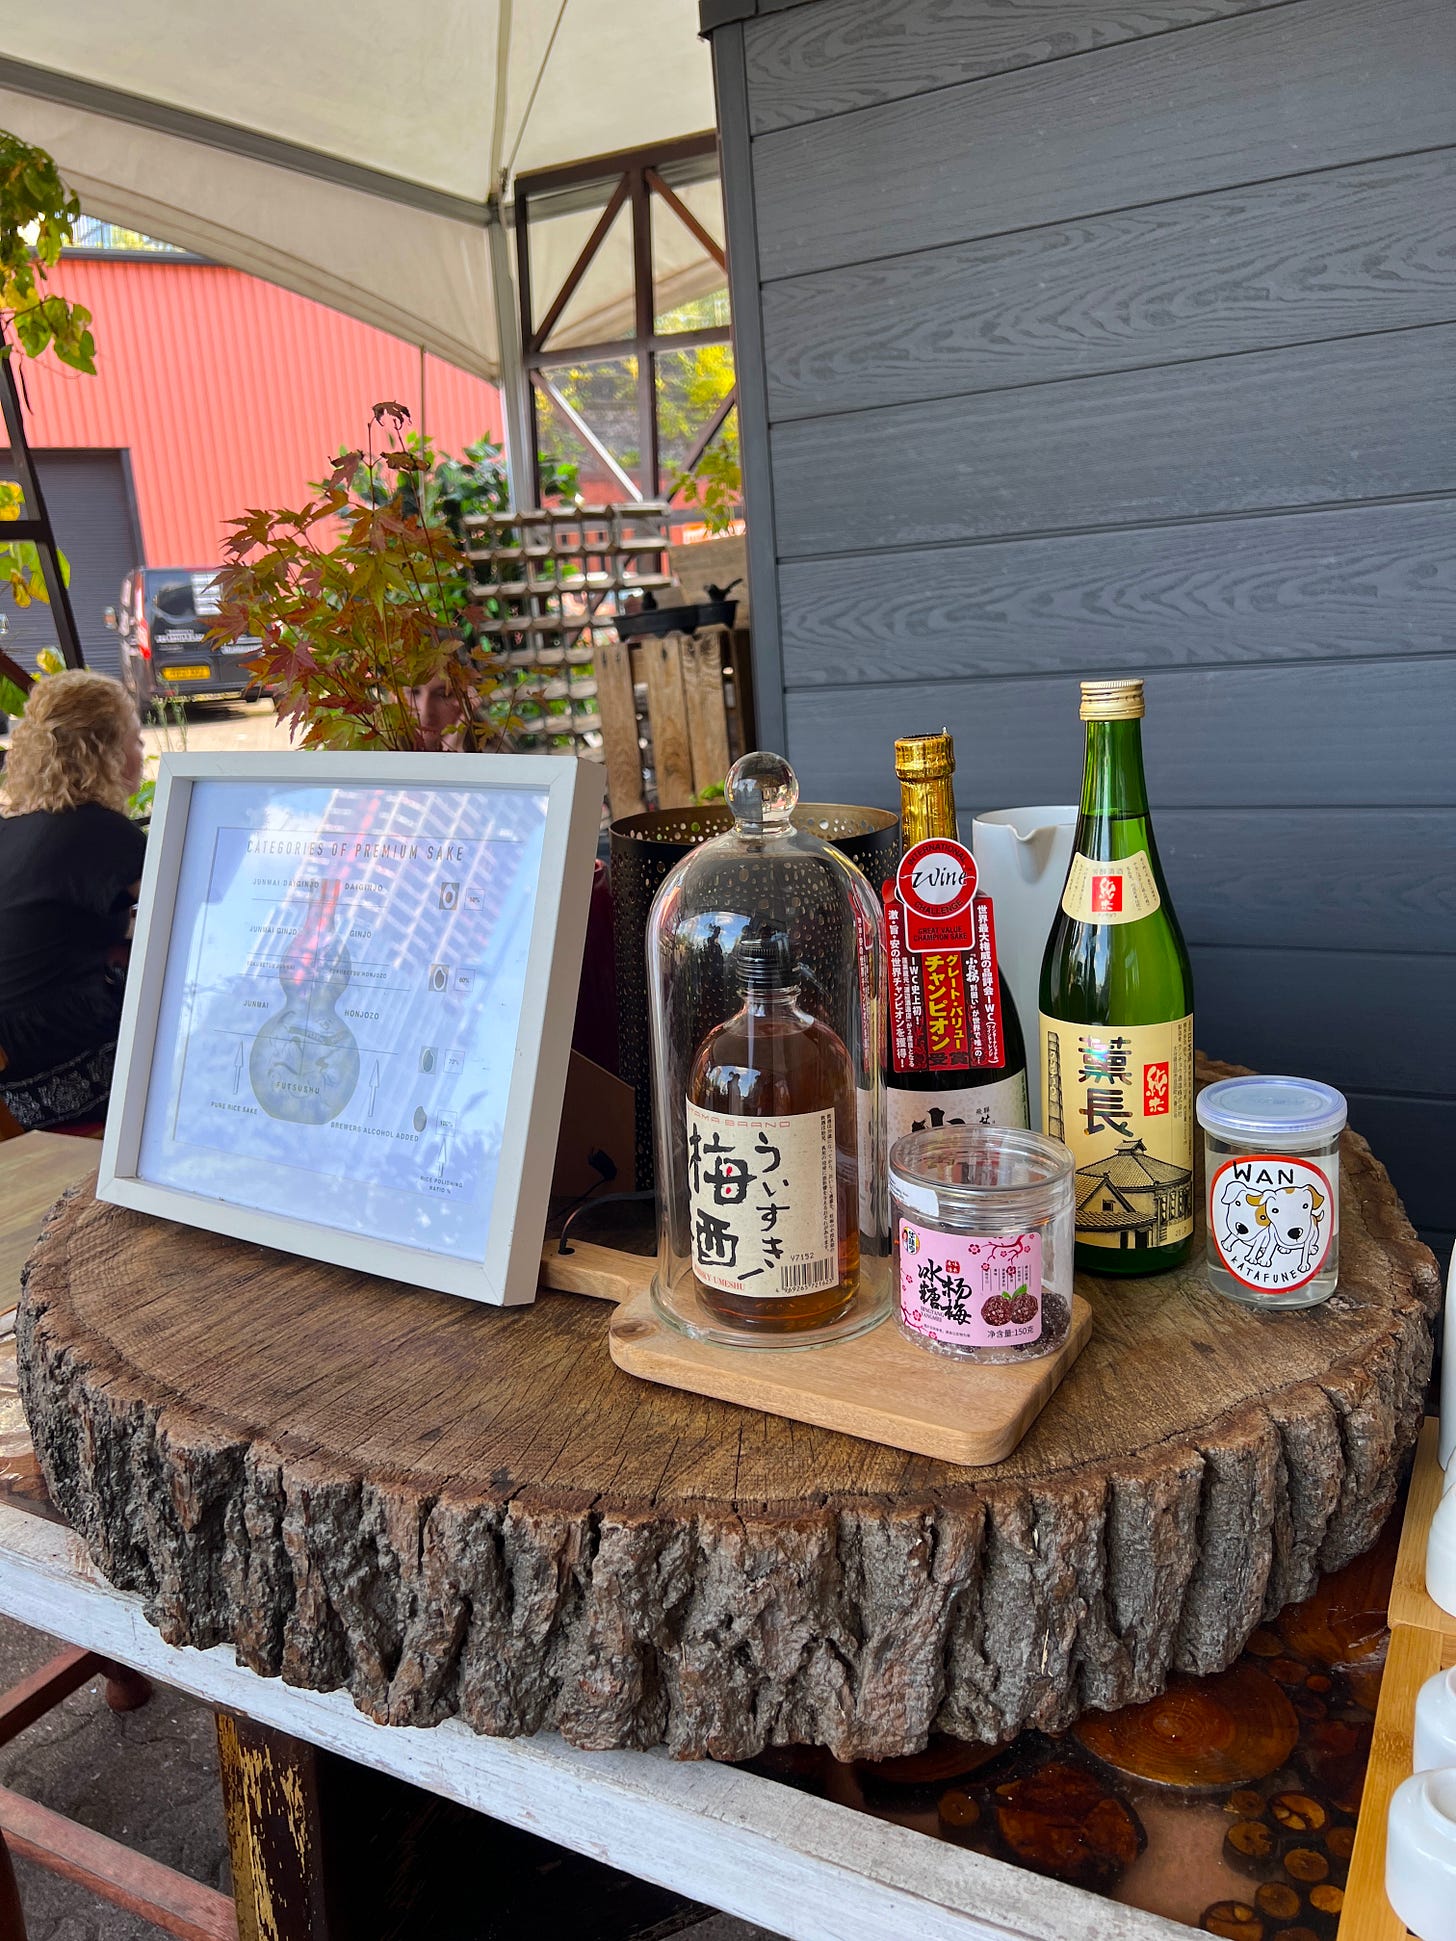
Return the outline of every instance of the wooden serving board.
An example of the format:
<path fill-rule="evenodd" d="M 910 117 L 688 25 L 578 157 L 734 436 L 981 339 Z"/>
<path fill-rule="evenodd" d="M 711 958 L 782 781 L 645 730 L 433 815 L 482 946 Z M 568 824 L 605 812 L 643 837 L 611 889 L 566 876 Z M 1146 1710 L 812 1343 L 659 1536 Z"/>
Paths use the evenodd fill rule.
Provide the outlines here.
<path fill-rule="evenodd" d="M 1411 1774 L 1414 1712 L 1418 1691 L 1429 1677 L 1456 1664 L 1456 1619 L 1435 1603 L 1425 1591 L 1425 1555 L 1431 1520 L 1442 1494 L 1443 1475 L 1438 1460 L 1439 1423 L 1431 1416 L 1422 1424 L 1409 1485 L 1389 1603 L 1391 1636 L 1381 1687 L 1338 1941 L 1406 1941 L 1408 1930 L 1391 1907 L 1384 1891 L 1388 1802 L 1399 1785 Z"/>
<path fill-rule="evenodd" d="M 1337 1941 L 1407 1941 L 1409 1930 L 1391 1907 L 1385 1891 L 1387 1814 L 1392 1794 L 1411 1773 L 1414 1711 L 1417 1694 L 1429 1676 L 1456 1663 L 1456 1640 L 1433 1631 L 1397 1624 L 1392 1627 L 1347 1883 Z"/>
<path fill-rule="evenodd" d="M 1423 1423 L 1409 1485 L 1389 1605 L 1391 1627 L 1407 1626 L 1439 1634 L 1447 1642 L 1456 1661 L 1456 1616 L 1445 1611 L 1427 1593 L 1425 1578 L 1426 1551 L 1432 1518 L 1443 1494 L 1444 1476 L 1439 1463 L 1439 1423 L 1433 1416 Z"/>
<path fill-rule="evenodd" d="M 1086 1344 L 1093 1326 L 1090 1304 L 1077 1294 L 1067 1339 L 1054 1354 L 1013 1364 L 978 1364 L 936 1354 L 907 1339 L 890 1316 L 870 1333 L 818 1347 L 736 1348 L 693 1338 L 661 1319 L 650 1296 L 654 1259 L 584 1243 L 563 1256 L 552 1242 L 542 1254 L 542 1283 L 552 1289 L 598 1296 L 618 1304 L 609 1331 L 610 1356 L 617 1367 L 643 1379 L 968 1467 L 999 1463 L 1016 1448 Z"/>

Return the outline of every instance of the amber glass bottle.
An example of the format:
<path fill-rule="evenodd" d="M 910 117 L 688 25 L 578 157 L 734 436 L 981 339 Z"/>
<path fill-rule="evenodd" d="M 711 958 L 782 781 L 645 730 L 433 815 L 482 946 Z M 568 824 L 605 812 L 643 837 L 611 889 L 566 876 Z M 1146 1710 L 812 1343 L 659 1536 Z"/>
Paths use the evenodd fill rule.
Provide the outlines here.
<path fill-rule="evenodd" d="M 998 971 L 1004 1059 L 1000 1065 L 952 1069 L 897 1071 L 891 1060 L 886 1073 L 887 1152 L 907 1133 L 953 1125 L 1027 1128 L 1029 1117 L 1025 1050 L 1021 1024 L 1009 987 Z M 943 733 L 902 737 L 895 742 L 896 773 L 900 783 L 902 847 L 907 851 L 928 837 L 959 835 L 953 788 L 955 761 L 952 736 Z"/>
<path fill-rule="evenodd" d="M 785 933 L 760 927 L 747 932 L 733 951 L 733 965 L 743 997 L 742 1008 L 707 1036 L 693 1063 L 687 1097 L 688 1175 L 694 1275 L 707 1310 L 740 1326 L 769 1334 L 823 1328 L 845 1314 L 859 1283 L 856 1096 L 848 1053 L 835 1032 L 801 1008 Z"/>

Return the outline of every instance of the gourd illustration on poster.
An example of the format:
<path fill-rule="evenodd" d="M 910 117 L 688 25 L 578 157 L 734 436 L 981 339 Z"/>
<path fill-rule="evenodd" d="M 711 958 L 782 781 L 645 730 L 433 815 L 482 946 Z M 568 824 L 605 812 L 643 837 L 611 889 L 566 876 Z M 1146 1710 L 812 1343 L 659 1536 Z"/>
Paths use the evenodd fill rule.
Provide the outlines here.
<path fill-rule="evenodd" d="M 543 815 L 540 797 L 484 806 L 464 791 L 423 793 L 302 787 L 271 801 L 263 826 L 217 826 L 187 976 L 163 993 L 164 1012 L 177 1023 L 177 1095 L 171 1123 L 148 1122 L 142 1153 L 167 1175 L 201 1177 L 210 1151 L 252 1165 L 278 1211 L 304 1212 L 325 1182 L 359 1187 L 363 1205 L 330 1198 L 321 1216 L 353 1224 L 361 1212 L 445 1251 L 465 1252 L 490 1205 L 509 1078 L 508 1038 L 523 997 L 522 949 L 539 875 Z M 199 836 L 215 798 L 203 783 L 191 814 Z M 237 1084 L 239 1058 L 246 1058 L 247 1092 Z"/>
<path fill-rule="evenodd" d="M 316 1126 L 337 1118 L 352 1098 L 361 1068 L 357 1038 L 337 1010 L 351 985 L 352 961 L 340 931 L 339 905 L 343 884 L 338 879 L 319 885 L 317 896 L 278 966 L 277 979 L 284 998 L 283 1008 L 258 1030 L 247 1063 L 253 1097 L 271 1118 Z M 239 1044 L 237 1061 L 240 1068 L 243 1047 Z M 374 1117 L 372 1096 L 369 1117 Z"/>

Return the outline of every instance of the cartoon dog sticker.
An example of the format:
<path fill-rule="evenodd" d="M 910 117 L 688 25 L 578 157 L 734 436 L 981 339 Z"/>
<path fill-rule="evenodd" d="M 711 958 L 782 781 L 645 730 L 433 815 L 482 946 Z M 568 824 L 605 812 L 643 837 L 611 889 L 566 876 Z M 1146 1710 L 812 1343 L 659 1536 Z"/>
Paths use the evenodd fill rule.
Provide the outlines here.
<path fill-rule="evenodd" d="M 1233 1273 L 1251 1285 L 1276 1291 L 1297 1285 L 1317 1271 L 1327 1251 L 1331 1212 L 1328 1190 L 1308 1179 L 1258 1185 L 1229 1171 L 1215 1181 L 1211 1209 L 1214 1236 L 1223 1260 Z"/>
<path fill-rule="evenodd" d="M 1260 1195 L 1260 1208 L 1265 1222 L 1259 1262 L 1267 1268 L 1294 1268 L 1302 1278 L 1312 1272 L 1323 1251 L 1323 1223 L 1326 1204 L 1325 1195 L 1312 1185 L 1302 1184 L 1264 1189 Z"/>
<path fill-rule="evenodd" d="M 1229 1265 L 1237 1269 L 1252 1262 L 1264 1241 L 1268 1220 L 1262 1211 L 1259 1193 L 1251 1193 L 1245 1182 L 1229 1176 L 1221 1184 L 1214 1213 L 1217 1239 L 1220 1249 Z"/>

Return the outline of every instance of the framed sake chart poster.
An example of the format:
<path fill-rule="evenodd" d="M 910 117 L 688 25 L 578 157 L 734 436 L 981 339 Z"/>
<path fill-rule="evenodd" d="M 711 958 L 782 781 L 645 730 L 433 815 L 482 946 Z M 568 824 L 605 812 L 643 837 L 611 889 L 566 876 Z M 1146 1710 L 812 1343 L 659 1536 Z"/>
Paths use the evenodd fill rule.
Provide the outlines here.
<path fill-rule="evenodd" d="M 98 1187 L 102 1199 L 277 1248 L 493 1303 L 533 1300 L 565 1080 L 603 790 L 601 768 L 570 758 L 447 754 L 302 753 L 162 756 Z"/>

